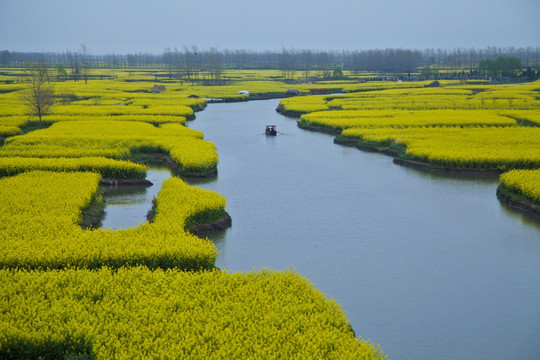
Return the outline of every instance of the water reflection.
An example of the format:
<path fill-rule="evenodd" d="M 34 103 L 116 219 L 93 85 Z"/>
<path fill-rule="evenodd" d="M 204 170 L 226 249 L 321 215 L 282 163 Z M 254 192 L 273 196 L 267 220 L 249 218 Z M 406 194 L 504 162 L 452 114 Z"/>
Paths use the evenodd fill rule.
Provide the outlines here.
<path fill-rule="evenodd" d="M 131 227 L 135 227 L 146 221 L 148 212 L 152 209 L 152 201 L 157 195 L 161 188 L 163 181 L 172 176 L 171 170 L 165 166 L 157 164 L 151 164 L 147 173 L 146 179 L 153 183 L 151 187 L 129 185 L 107 186 L 103 186 L 104 198 L 106 204 L 104 217 L 101 222 L 103 229 L 107 228 L 115 230 L 120 229 L 126 229 Z"/>
<path fill-rule="evenodd" d="M 520 221 L 520 223 L 524 226 L 528 226 L 533 227 L 539 230 L 540 232 L 540 221 L 525 213 L 519 212 L 509 206 L 505 204 L 501 203 L 501 208 L 503 213 L 507 216 L 516 220 Z"/>
<path fill-rule="evenodd" d="M 145 203 L 147 186 L 142 186 L 126 185 L 124 186 L 114 186 L 102 187 L 107 204 L 107 206 L 116 206 L 133 205 L 138 204 Z"/>

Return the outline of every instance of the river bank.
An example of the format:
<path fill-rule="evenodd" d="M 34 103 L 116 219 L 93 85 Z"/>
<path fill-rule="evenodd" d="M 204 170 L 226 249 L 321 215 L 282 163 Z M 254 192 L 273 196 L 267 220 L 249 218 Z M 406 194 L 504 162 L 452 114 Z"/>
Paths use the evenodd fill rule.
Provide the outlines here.
<path fill-rule="evenodd" d="M 396 164 L 426 171 L 461 174 L 475 174 L 473 173 L 500 175 L 503 171 L 499 169 L 460 168 L 444 167 L 440 167 L 424 162 L 416 160 L 399 158 L 400 156 L 405 155 L 406 147 L 393 143 L 389 145 L 383 145 L 376 143 L 370 144 L 363 142 L 359 139 L 344 138 L 340 136 L 341 130 L 332 129 L 307 125 L 301 119 L 297 123 L 299 128 L 306 130 L 323 133 L 331 135 L 335 135 L 333 142 L 343 146 L 353 147 L 363 151 L 380 153 L 394 157 L 393 162 Z"/>
<path fill-rule="evenodd" d="M 329 297 L 340 303 L 357 334 L 381 344 L 390 358 L 409 359 L 489 358 L 496 360 L 512 357 L 529 358 L 536 346 L 539 323 L 533 315 L 540 290 L 535 281 L 538 273 L 538 239 L 540 228 L 536 223 L 524 223 L 521 214 L 506 209 L 494 195 L 498 182 L 495 176 L 442 176 L 433 172 L 415 170 L 393 164 L 390 158 L 333 143 L 333 136 L 301 129 L 295 121 L 276 112 L 279 100 L 210 104 L 189 126 L 203 132 L 219 149 L 218 175 L 215 180 L 200 183 L 202 187 L 218 192 L 227 198 L 227 211 L 234 219 L 234 226 L 223 232 L 209 235 L 220 251 L 215 265 L 223 270 L 244 272 L 260 268 L 284 269 L 293 266 Z M 274 124 L 286 135 L 273 137 L 259 135 L 266 124 Z M 497 345 L 502 342 L 512 344 L 502 349 Z M 509 324 L 502 328 L 495 325 L 503 322 Z"/>
<path fill-rule="evenodd" d="M 540 221 L 540 204 L 529 200 L 516 192 L 509 189 L 502 184 L 498 186 L 496 194 L 498 199 L 504 204 L 514 210 L 524 213 L 537 220 Z"/>
<path fill-rule="evenodd" d="M 146 164 L 144 165 L 155 164 L 159 164 L 163 165 L 167 167 L 177 176 L 188 179 L 191 178 L 211 178 L 217 176 L 217 168 L 208 170 L 201 170 L 198 172 L 187 172 L 182 170 L 182 166 L 176 162 L 172 160 L 169 154 L 165 153 L 143 153 L 139 154 L 130 156 L 130 161 L 140 164 Z"/>

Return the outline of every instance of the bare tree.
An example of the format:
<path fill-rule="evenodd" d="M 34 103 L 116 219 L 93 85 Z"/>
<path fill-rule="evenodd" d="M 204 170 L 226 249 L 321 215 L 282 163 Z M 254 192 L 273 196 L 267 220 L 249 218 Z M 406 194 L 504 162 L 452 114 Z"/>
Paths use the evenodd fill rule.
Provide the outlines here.
<path fill-rule="evenodd" d="M 87 84 L 91 66 L 91 62 L 90 55 L 87 48 L 85 44 L 82 44 L 77 54 L 79 59 L 80 67 L 83 78 L 84 76 L 85 84 Z"/>
<path fill-rule="evenodd" d="M 172 79 L 172 75 L 173 67 L 174 63 L 173 54 L 170 48 L 168 46 L 164 51 L 163 56 L 164 62 L 167 66 L 168 72 L 169 81 L 170 80 Z"/>
<path fill-rule="evenodd" d="M 44 63 L 34 64 L 31 63 L 28 70 L 26 72 L 27 88 L 19 92 L 19 97 L 26 108 L 28 115 L 37 116 L 39 120 L 39 127 L 42 128 L 42 116 L 49 114 L 54 103 L 55 95 L 54 83 L 51 82 L 51 76 L 47 68 Z"/>
<path fill-rule="evenodd" d="M 305 81 L 308 81 L 309 73 L 312 61 L 312 57 L 313 57 L 312 51 L 308 50 L 302 50 L 300 54 L 300 57 L 302 62 Z"/>
<path fill-rule="evenodd" d="M 193 76 L 195 64 L 195 54 L 191 52 L 190 51 L 188 47 L 184 46 L 184 64 L 185 74 L 187 77 L 188 81 L 191 81 L 193 86 Z"/>
<path fill-rule="evenodd" d="M 209 51 L 205 53 L 206 66 L 207 76 L 208 74 L 208 79 L 207 83 L 210 85 L 222 85 L 222 78 L 221 78 L 223 70 L 223 57 L 221 53 L 215 48 L 211 47 Z"/>
<path fill-rule="evenodd" d="M 295 58 L 293 54 L 293 50 L 289 51 L 282 47 L 282 51 L 279 57 L 279 61 L 281 73 L 283 78 L 286 79 L 290 77 L 291 79 L 294 78 L 294 73 L 295 71 L 294 66 Z"/>
<path fill-rule="evenodd" d="M 324 51 L 318 53 L 318 61 L 317 61 L 322 70 L 322 76 L 325 80 L 326 79 L 330 78 L 332 75 L 330 59 L 328 52 Z"/>
<path fill-rule="evenodd" d="M 77 54 L 73 53 L 70 49 L 66 53 L 66 57 L 68 62 L 71 74 L 71 76 L 74 81 L 78 81 L 79 80 L 80 72 L 80 63 Z"/>

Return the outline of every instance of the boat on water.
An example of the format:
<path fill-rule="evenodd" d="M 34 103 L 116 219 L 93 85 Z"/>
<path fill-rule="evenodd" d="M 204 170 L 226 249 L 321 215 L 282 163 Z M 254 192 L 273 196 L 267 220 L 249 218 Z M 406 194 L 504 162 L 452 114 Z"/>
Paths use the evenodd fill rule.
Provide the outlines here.
<path fill-rule="evenodd" d="M 276 125 L 267 125 L 265 131 L 265 135 L 276 136 L 277 134 L 277 132 Z"/>

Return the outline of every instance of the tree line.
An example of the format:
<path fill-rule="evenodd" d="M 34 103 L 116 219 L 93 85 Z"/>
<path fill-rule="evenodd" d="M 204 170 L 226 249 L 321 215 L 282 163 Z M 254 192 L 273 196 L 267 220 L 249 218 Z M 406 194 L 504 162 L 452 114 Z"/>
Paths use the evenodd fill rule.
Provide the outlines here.
<path fill-rule="evenodd" d="M 258 51 L 250 50 L 236 50 L 200 49 L 196 46 L 174 49 L 168 48 L 159 54 L 144 53 L 110 54 L 99 55 L 91 54 L 84 44 L 78 50 L 61 52 L 11 52 L 7 50 L 0 51 L 0 67 L 26 67 L 28 63 L 43 63 L 49 67 L 56 67 L 58 80 L 65 79 L 88 81 L 90 69 L 110 68 L 127 69 L 166 69 L 167 78 L 182 81 L 201 81 L 209 85 L 218 85 L 223 83 L 222 71 L 226 69 L 278 69 L 283 79 L 293 78 L 299 71 L 302 77 L 309 78 L 312 71 L 318 71 L 325 78 L 332 78 L 342 70 L 347 70 L 358 73 L 363 71 L 406 74 L 422 69 L 424 74 L 435 74 L 427 69 L 444 69 L 456 72 L 497 77 L 510 75 L 510 68 L 513 75 L 520 73 L 515 71 L 517 63 L 535 77 L 540 68 L 540 47 L 490 47 L 483 49 L 470 48 L 410 50 L 412 49 L 381 49 L 346 51 L 303 50 L 289 49 Z"/>

